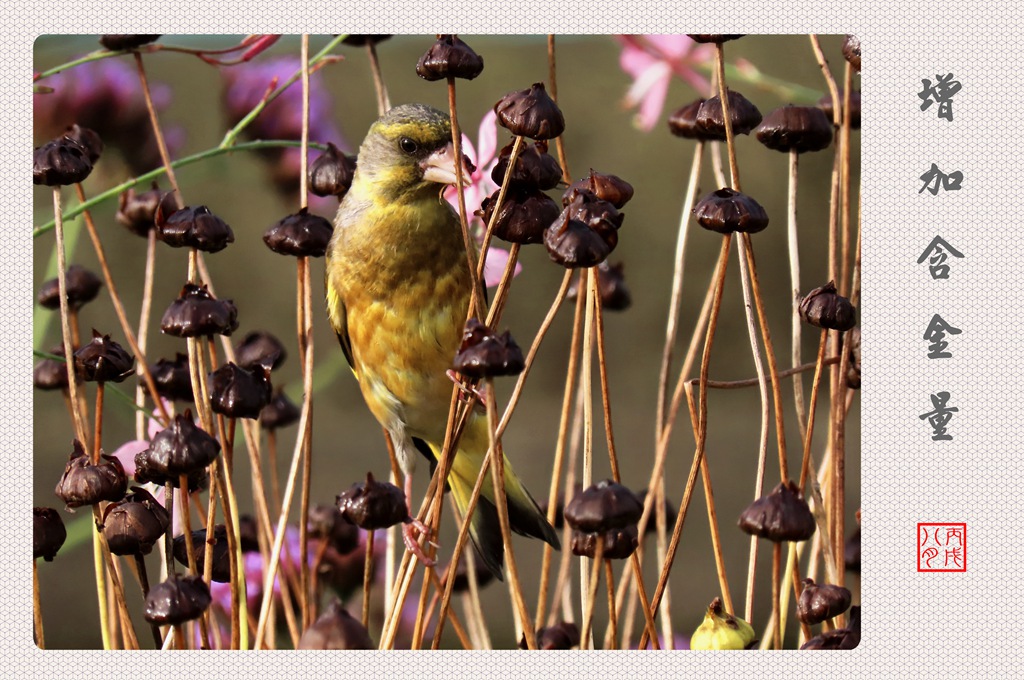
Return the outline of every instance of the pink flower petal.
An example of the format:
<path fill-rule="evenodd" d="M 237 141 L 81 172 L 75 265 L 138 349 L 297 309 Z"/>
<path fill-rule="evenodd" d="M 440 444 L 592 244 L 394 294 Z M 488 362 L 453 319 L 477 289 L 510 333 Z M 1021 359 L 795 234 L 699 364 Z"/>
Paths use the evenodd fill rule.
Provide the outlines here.
<path fill-rule="evenodd" d="M 486 166 L 494 159 L 497 147 L 497 132 L 496 115 L 492 109 L 482 118 L 478 133 L 479 157 L 476 163 L 478 167 Z"/>
<path fill-rule="evenodd" d="M 500 282 L 509 258 L 509 251 L 491 245 L 488 249 L 484 267 L 484 279 L 486 287 L 492 287 L 497 286 Z M 521 263 L 517 262 L 513 273 L 513 277 L 518 275 L 522 269 Z"/>
<path fill-rule="evenodd" d="M 120 446 L 110 454 L 121 462 L 126 474 L 130 476 L 134 476 L 136 467 L 135 464 L 135 456 L 139 453 L 149 448 L 149 442 L 144 440 L 133 440 L 125 443 Z"/>

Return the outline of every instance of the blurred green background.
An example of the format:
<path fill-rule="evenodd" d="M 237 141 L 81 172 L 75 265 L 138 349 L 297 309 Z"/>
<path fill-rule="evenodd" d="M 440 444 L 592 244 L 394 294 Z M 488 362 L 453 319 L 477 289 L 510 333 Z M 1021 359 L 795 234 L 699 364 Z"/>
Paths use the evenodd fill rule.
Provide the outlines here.
<path fill-rule="evenodd" d="M 625 313 L 605 313 L 615 439 L 625 484 L 636 490 L 646 486 L 654 456 L 654 408 L 679 217 L 694 143 L 670 136 L 664 121 L 669 113 L 699 95 L 683 80 L 673 79 L 659 125 L 647 133 L 636 129 L 622 100 L 632 80 L 619 67 L 620 46 L 609 36 L 565 36 L 557 39 L 559 101 L 567 122 L 564 140 L 570 167 L 578 178 L 590 168 L 619 175 L 636 188 L 611 262 L 623 261 L 634 304 Z M 178 179 L 188 205 L 205 204 L 232 226 L 237 242 L 207 259 L 219 296 L 234 299 L 240 311 L 236 340 L 251 329 L 269 329 L 284 342 L 291 356 L 273 378 L 298 400 L 300 376 L 295 337 L 295 264 L 265 248 L 261 236 L 270 223 L 297 209 L 297 193 L 283 195 L 272 188 L 267 164 L 252 152 L 237 152 L 178 170 Z M 389 469 L 378 426 L 366 408 L 328 326 L 321 299 L 322 259 L 313 263 L 317 392 L 315 396 L 312 501 L 326 502 L 370 471 L 383 479 Z M 758 390 L 711 391 L 707 450 L 733 598 L 742 610 L 749 540 L 734 524 L 753 496 L 760 424 Z M 572 313 L 566 305 L 547 336 L 504 441 L 508 456 L 535 497 L 546 498 L 564 380 Z M 779 366 L 789 366 L 789 280 L 786 245 L 786 155 L 769 150 L 750 137 L 737 138 L 743 190 L 764 206 L 773 223 L 753 240 Z M 216 146 L 226 131 L 218 69 L 188 55 L 164 53 L 145 58 L 150 80 L 169 84 L 173 96 L 161 122 L 184 127 L 187 136 L 178 157 Z M 458 83 L 459 118 L 474 145 L 480 118 L 505 93 L 548 78 L 544 36 L 462 36 L 486 61 L 479 78 Z M 39 566 L 47 646 L 57 648 L 99 647 L 90 545 L 88 540 Z M 671 583 L 675 628 L 687 636 L 701 622 L 705 606 L 718 592 L 703 493 L 698 483 Z M 800 161 L 800 251 L 803 291 L 826 283 L 828 206 L 832 153 L 804 154 Z M 59 394 L 35 392 L 34 505 L 57 506 L 68 523 L 87 515 L 65 513 L 53 491 L 70 451 L 72 427 Z M 341 47 L 344 60 L 322 70 L 338 125 L 352 154 L 377 112 L 367 55 L 364 49 Z M 825 84 L 806 36 L 750 36 L 726 44 L 727 61 L 748 60 L 765 74 L 825 93 Z M 539 245 L 522 249 L 523 271 L 515 283 L 502 323 L 528 347 L 564 275 Z M 732 255 L 710 370 L 713 380 L 755 377 L 743 312 L 737 262 Z M 397 36 L 378 45 L 380 60 L 392 103 L 421 102 L 447 109 L 446 87 L 417 78 L 413 67 L 434 36 Z M 93 212 L 130 318 L 138 318 L 146 243 L 115 223 L 116 201 L 109 201 Z M 691 223 L 678 358 L 689 339 L 721 240 Z M 159 334 L 159 317 L 186 280 L 186 253 L 158 245 L 150 361 L 184 350 L 184 342 Z M 693 453 L 693 439 L 683 407 L 665 468 L 670 501 L 679 502 Z M 859 405 L 856 400 L 847 427 L 847 533 L 853 530 L 860 501 Z M 40 38 L 35 45 L 36 70 L 43 70 L 97 48 L 94 36 Z M 498 585 L 483 591 L 495 646 L 513 645 L 507 589 Z M 120 400 L 108 396 L 104 440 L 108 451 L 134 436 L 134 412 Z M 534 610 L 542 543 L 516 538 L 516 548 L 530 610 Z M 123 342 L 109 299 L 102 297 L 82 311 L 83 334 L 94 327 Z M 754 628 L 762 631 L 770 611 L 770 552 L 764 543 L 760 553 Z M 112 152 L 84 185 L 92 195 L 131 176 Z M 733 80 L 729 82 L 765 113 L 788 102 L 772 90 Z M 791 384 L 783 388 L 790 467 L 798 466 L 800 453 Z M 35 240 L 35 282 L 45 281 L 54 241 L 51 232 Z M 162 42 L 221 48 L 236 43 L 241 36 L 172 37 Z M 825 36 L 821 44 L 838 79 L 842 74 L 841 36 Z M 602 426 L 595 433 L 595 480 L 610 477 Z M 100 271 L 84 229 L 70 260 Z M 36 226 L 52 218 L 51 193 L 37 188 Z M 45 351 L 60 341 L 59 323 L 54 313 L 36 347 Z M 447 510 L 440 538 L 442 563 L 456 540 Z M 777 461 L 772 433 L 764 490 L 777 484 Z M 814 456 L 820 461 L 828 412 L 819 409 Z M 268 54 L 298 54 L 298 38 L 286 36 Z M 282 435 L 281 474 L 286 474 L 294 427 Z M 807 328 L 803 357 L 812 362 L 819 334 Z M 425 464 L 416 477 L 416 508 L 429 480 Z M 717 188 L 706 161 L 699 195 Z M 237 455 L 236 481 L 249 478 L 245 455 Z M 238 483 L 243 512 L 251 508 L 248 483 Z M 859 180 L 859 132 L 853 132 L 855 182 Z M 657 582 L 652 560 L 646 560 L 648 590 Z M 326 44 L 327 37 L 311 38 L 311 53 Z M 138 590 L 129 582 L 129 599 L 138 610 Z M 598 604 L 598 630 L 603 634 L 604 604 Z M 514 381 L 503 379 L 502 405 Z M 859 602 L 857 576 L 847 576 Z M 500 129 L 499 147 L 508 140 Z"/>

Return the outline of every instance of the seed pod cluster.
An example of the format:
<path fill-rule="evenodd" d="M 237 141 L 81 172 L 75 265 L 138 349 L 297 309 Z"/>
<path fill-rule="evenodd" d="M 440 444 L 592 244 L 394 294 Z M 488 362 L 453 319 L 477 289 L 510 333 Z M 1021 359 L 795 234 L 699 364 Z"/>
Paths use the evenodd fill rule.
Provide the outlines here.
<path fill-rule="evenodd" d="M 93 464 L 80 441 L 76 439 L 73 443 L 73 450 L 60 480 L 55 489 L 56 495 L 64 502 L 66 507 L 70 509 L 91 505 L 104 501 L 119 501 L 124 497 L 127 489 L 127 477 L 119 460 L 111 456 L 101 455 L 99 463 Z"/>
<path fill-rule="evenodd" d="M 133 187 L 119 195 L 119 208 L 115 216 L 117 222 L 138 236 L 146 237 L 151 229 L 155 229 L 155 215 L 158 207 L 167 197 L 171 192 L 160 190 L 154 182 L 152 189 L 137 193 Z"/>
<path fill-rule="evenodd" d="M 365 530 L 372 530 L 388 528 L 409 519 L 409 515 L 404 492 L 395 485 L 385 482 L 377 482 L 369 472 L 365 482 L 358 482 L 337 496 L 336 503 L 344 518 L 353 524 Z"/>
<path fill-rule="evenodd" d="M 513 92 L 507 94 L 495 104 L 494 109 L 499 124 L 508 129 L 515 135 L 537 140 L 545 140 L 555 138 L 561 135 L 565 127 L 564 117 L 560 109 L 547 93 L 544 84 L 539 82 L 533 84 L 530 88 Z"/>
<path fill-rule="evenodd" d="M 816 584 L 813 579 L 807 578 L 803 582 L 803 588 L 797 603 L 797 614 L 800 621 L 810 625 L 816 624 L 839 615 L 846 611 L 851 606 L 852 594 L 847 588 L 831 584 Z"/>
<path fill-rule="evenodd" d="M 46 507 L 33 507 L 33 560 L 41 557 L 47 562 L 52 561 L 66 540 L 67 534 L 64 524 L 58 512 L 54 509 Z"/>
<path fill-rule="evenodd" d="M 772 110 L 754 130 L 756 138 L 768 148 L 776 151 L 802 153 L 818 151 L 828 148 L 833 139 L 833 126 L 831 121 L 820 108 L 811 106 L 797 106 L 789 105 Z"/>
<path fill-rule="evenodd" d="M 321 154 L 310 166 L 308 174 L 310 192 L 320 197 L 333 196 L 340 198 L 346 194 L 352 183 L 356 167 L 356 158 L 344 155 L 333 143 L 328 142 L 326 151 Z"/>
<path fill-rule="evenodd" d="M 561 621 L 551 626 L 539 628 L 536 632 L 536 642 L 538 650 L 568 650 L 579 645 L 581 633 L 577 625 L 572 622 Z M 524 635 L 519 644 L 519 649 L 527 649 L 527 644 Z"/>
<path fill-rule="evenodd" d="M 145 599 L 144 617 L 147 622 L 157 625 L 175 625 L 198 618 L 209 606 L 212 600 L 209 589 L 199 575 L 178 577 L 172 574 L 168 579 L 152 587 Z"/>
<path fill-rule="evenodd" d="M 598 543 L 603 539 L 604 545 L 602 555 L 604 559 L 625 559 L 633 553 L 638 544 L 637 523 L 642 515 L 643 507 L 639 500 L 627 487 L 609 480 L 604 480 L 577 494 L 565 507 L 565 519 L 573 529 L 572 540 L 572 553 L 582 556 L 596 557 Z"/>
<path fill-rule="evenodd" d="M 267 405 L 260 412 L 259 419 L 261 428 L 272 431 L 297 423 L 301 416 L 300 408 L 282 391 L 278 390 Z"/>
<path fill-rule="evenodd" d="M 816 288 L 809 292 L 800 303 L 798 311 L 804 321 L 819 328 L 843 331 L 848 331 L 856 325 L 856 310 L 848 299 L 839 295 L 833 280 L 821 287 Z"/>
<path fill-rule="evenodd" d="M 598 292 L 601 299 L 602 308 L 606 310 L 622 311 L 630 307 L 632 301 L 630 291 L 624 280 L 624 263 L 609 264 L 607 261 L 603 261 L 596 267 Z M 578 294 L 579 282 L 577 278 L 573 278 L 567 291 L 566 298 L 571 301 L 576 299 Z"/>
<path fill-rule="evenodd" d="M 231 361 L 210 374 L 210 403 L 213 411 L 232 418 L 259 418 L 262 409 L 270 403 L 272 396 L 272 386 L 270 378 L 272 359 L 264 359 L 265 363 L 257 364 L 250 369 L 243 369 Z"/>
<path fill-rule="evenodd" d="M 346 555 L 351 553 L 359 547 L 359 528 L 347 519 L 337 505 L 318 504 L 310 508 L 307 526 L 308 534 L 312 538 L 328 542 L 331 547 L 341 555 Z"/>
<path fill-rule="evenodd" d="M 149 368 L 157 389 L 158 394 L 165 399 L 183 401 L 192 401 L 194 396 L 187 354 L 176 353 L 174 359 L 159 358 L 156 363 Z"/>
<path fill-rule="evenodd" d="M 207 467 L 220 453 L 221 447 L 218 441 L 195 424 L 190 411 L 186 410 L 183 414 L 176 415 L 170 425 L 156 434 L 153 438 L 149 449 L 136 455 L 136 481 L 162 481 L 169 478 L 172 483 L 182 475 L 188 475 Z M 141 470 L 145 479 L 140 479 L 139 474 Z"/>
<path fill-rule="evenodd" d="M 233 231 L 228 224 L 209 210 L 206 206 L 186 207 L 174 211 L 173 195 L 169 194 L 159 204 L 154 216 L 157 238 L 173 248 L 191 248 L 212 253 L 222 250 L 234 241 Z"/>
<path fill-rule="evenodd" d="M 191 532 L 194 553 L 197 564 L 202 572 L 204 568 L 207 550 L 212 550 L 212 558 L 211 581 L 225 583 L 230 582 L 230 554 L 226 526 L 218 523 L 214 528 L 212 539 L 208 539 L 206 529 L 199 529 Z M 173 555 L 180 564 L 188 567 L 188 560 L 186 539 L 184 535 L 174 537 L 173 546 Z"/>
<path fill-rule="evenodd" d="M 525 362 L 522 351 L 512 337 L 509 330 L 498 336 L 486 326 L 475 319 L 468 320 L 465 328 L 461 345 L 453 361 L 453 368 L 465 376 L 476 379 L 500 376 L 516 375 L 524 370 Z"/>
<path fill-rule="evenodd" d="M 543 242 L 546 229 L 558 218 L 560 212 L 557 203 L 537 188 L 510 187 L 506 193 L 494 222 L 493 235 L 505 241 L 523 245 Z M 484 199 L 479 210 L 475 212 L 486 224 L 490 224 L 500 190 Z"/>
<path fill-rule="evenodd" d="M 336 599 L 328 606 L 326 610 L 300 637 L 297 649 L 304 650 L 339 650 L 376 649 L 365 627 L 345 610 Z"/>
<path fill-rule="evenodd" d="M 307 208 L 303 208 L 297 213 L 283 218 L 268 228 L 263 237 L 264 243 L 273 251 L 279 254 L 297 257 L 323 257 L 333 232 L 332 224 L 323 217 L 309 213 Z"/>
<path fill-rule="evenodd" d="M 133 355 L 116 342 L 110 339 L 110 335 L 102 335 L 93 329 L 93 336 L 91 341 L 80 348 L 74 353 L 75 373 L 84 381 L 101 383 L 110 382 L 122 382 L 134 373 L 134 359 Z"/>
<path fill-rule="evenodd" d="M 111 552 L 116 555 L 145 555 L 150 553 L 153 547 L 171 524 L 171 519 L 166 509 L 143 487 L 132 487 L 133 492 L 119 502 L 108 505 L 104 512 L 102 520 L 102 530 Z"/>
<path fill-rule="evenodd" d="M 755 105 L 738 92 L 731 90 L 727 90 L 730 121 L 733 134 L 748 134 L 762 121 L 762 115 Z M 702 133 L 722 140 L 726 139 L 726 127 L 721 98 L 717 95 L 704 101 L 697 112 L 696 117 L 696 124 Z"/>
<path fill-rule="evenodd" d="M 768 215 L 762 206 L 749 196 L 729 188 L 722 188 L 708 194 L 699 200 L 692 210 L 698 222 L 703 228 L 723 234 L 736 232 L 755 233 L 765 230 L 769 221 Z"/>
<path fill-rule="evenodd" d="M 93 168 L 88 151 L 72 138 L 65 135 L 43 145 L 35 150 L 33 156 L 33 183 L 49 186 L 62 186 L 82 182 L 88 177 Z"/>
<path fill-rule="evenodd" d="M 183 288 L 178 298 L 168 306 L 161 320 L 161 330 L 166 334 L 182 338 L 208 336 L 216 334 L 229 336 L 238 328 L 237 309 L 232 300 L 218 300 L 211 295 L 206 285 L 198 286 L 188 282 Z"/>
<path fill-rule="evenodd" d="M 484 67 L 483 59 L 470 47 L 456 35 L 439 35 L 437 40 L 421 57 L 416 66 L 416 73 L 422 78 L 428 81 L 433 81 L 451 78 L 458 78 L 472 80 L 480 74 Z"/>
<path fill-rule="evenodd" d="M 602 198 L 594 191 L 578 186 L 573 186 L 563 196 L 563 210 L 556 220 L 544 233 L 544 241 L 550 257 L 557 263 L 570 268 L 595 266 L 604 260 L 618 244 L 618 230 L 622 224 L 624 216 L 611 201 Z M 620 199 L 625 192 L 621 189 L 610 189 L 605 195 Z M 611 187 L 615 185 L 602 182 L 602 186 Z"/>
<path fill-rule="evenodd" d="M 73 310 L 79 309 L 89 302 L 95 299 L 102 285 L 101 279 L 95 274 L 86 268 L 76 264 L 71 264 L 65 272 L 65 279 L 68 307 Z M 46 281 L 41 285 L 37 297 L 38 304 L 47 309 L 56 310 L 60 309 L 59 280 L 55 278 Z"/>
<path fill-rule="evenodd" d="M 60 390 L 68 388 L 69 384 L 67 365 L 66 361 L 49 358 L 44 358 L 37 363 L 33 371 L 33 384 L 35 388 L 43 391 Z M 64 349 L 62 344 L 50 349 L 49 353 L 60 357 L 64 357 Z"/>
<path fill-rule="evenodd" d="M 789 481 L 777 486 L 768 494 L 757 499 L 742 512 L 738 524 L 744 532 L 778 543 L 790 541 L 795 542 L 807 540 L 813 536 L 816 528 L 815 521 L 808 505 L 793 482 Z"/>

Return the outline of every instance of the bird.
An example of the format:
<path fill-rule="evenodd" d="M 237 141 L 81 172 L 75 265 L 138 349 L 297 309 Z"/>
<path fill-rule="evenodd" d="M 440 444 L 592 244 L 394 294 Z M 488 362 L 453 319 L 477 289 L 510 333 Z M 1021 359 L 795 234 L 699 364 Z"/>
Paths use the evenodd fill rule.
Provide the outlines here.
<path fill-rule="evenodd" d="M 442 196 L 444 188 L 456 183 L 456 161 L 449 114 L 420 103 L 393 107 L 372 124 L 358 152 L 356 168 L 351 187 L 340 202 L 325 260 L 327 314 L 369 409 L 390 436 L 404 477 L 407 501 L 418 452 L 437 465 L 443 446 L 452 387 L 450 369 L 461 342 L 471 297 L 472 280 L 458 216 Z M 460 513 L 464 516 L 489 445 L 487 418 L 475 410 L 464 428 L 447 482 Z M 504 545 L 489 471 L 468 529 L 474 547 L 490 572 L 502 580 Z M 504 478 L 510 528 L 517 533 L 543 540 L 558 550 L 560 539 L 505 457 Z M 403 535 L 407 548 L 424 558 L 413 532 L 430 530 L 405 524 Z M 463 155 L 463 174 L 468 177 L 473 167 Z"/>

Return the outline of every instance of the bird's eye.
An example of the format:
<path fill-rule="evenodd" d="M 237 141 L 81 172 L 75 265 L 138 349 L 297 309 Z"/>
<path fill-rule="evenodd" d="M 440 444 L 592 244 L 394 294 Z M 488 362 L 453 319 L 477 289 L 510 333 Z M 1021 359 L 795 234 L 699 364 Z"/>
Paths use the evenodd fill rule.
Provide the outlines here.
<path fill-rule="evenodd" d="M 419 149 L 419 145 L 413 140 L 407 137 L 402 137 L 399 141 L 399 145 L 403 152 L 410 155 L 415 154 Z"/>

